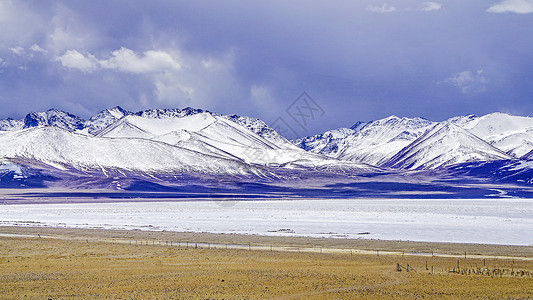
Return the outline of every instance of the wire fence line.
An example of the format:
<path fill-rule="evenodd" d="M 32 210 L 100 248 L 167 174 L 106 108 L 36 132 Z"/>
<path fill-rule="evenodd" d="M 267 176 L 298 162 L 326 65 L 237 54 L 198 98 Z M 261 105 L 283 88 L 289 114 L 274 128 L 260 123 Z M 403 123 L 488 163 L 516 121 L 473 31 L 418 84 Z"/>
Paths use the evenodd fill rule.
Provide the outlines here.
<path fill-rule="evenodd" d="M 143 246 L 163 246 L 190 249 L 226 249 L 256 251 L 269 251 L 288 252 L 311 253 L 336 254 L 352 255 L 397 256 L 403 257 L 408 256 L 429 257 L 475 259 L 484 260 L 502 260 L 533 261 L 533 257 L 527 256 L 516 256 L 477 254 L 471 253 L 464 251 L 460 254 L 455 253 L 421 252 L 415 252 L 403 251 L 374 249 L 376 250 L 348 248 L 336 248 L 327 246 L 289 245 L 257 243 L 239 243 L 217 242 L 210 242 L 198 240 L 171 240 L 149 239 L 107 238 L 83 237 L 77 237 L 58 235 L 22 234 L 0 233 L 0 237 L 29 238 L 46 239 L 72 241 L 84 241 L 87 243 L 108 243 L 123 244 Z"/>

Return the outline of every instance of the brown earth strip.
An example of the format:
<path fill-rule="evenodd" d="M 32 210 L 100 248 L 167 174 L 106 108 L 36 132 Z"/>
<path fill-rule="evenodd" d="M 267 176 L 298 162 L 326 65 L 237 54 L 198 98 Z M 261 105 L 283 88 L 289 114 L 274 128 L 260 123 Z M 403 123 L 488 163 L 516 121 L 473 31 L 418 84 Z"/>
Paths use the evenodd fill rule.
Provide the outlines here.
<path fill-rule="evenodd" d="M 245 249 L 180 248 L 163 244 L 141 244 L 117 243 L 133 238 L 149 241 L 191 238 L 221 243 L 253 242 L 258 243 L 278 242 L 283 245 L 291 242 L 295 246 L 324 246 L 326 242 L 331 246 L 376 246 L 397 250 L 404 246 L 413 249 L 435 248 L 439 245 L 374 241 L 361 241 L 288 238 L 181 233 L 37 228 L 14 228 L 2 227 L 0 233 L 9 234 L 0 237 L 0 299 L 102 299 L 300 299 L 529 299 L 533 298 L 533 261 L 515 260 L 436 257 L 346 254 L 270 251 L 249 251 Z M 483 245 L 468 245 L 472 251 L 512 255 L 528 253 L 526 249 L 500 246 L 491 251 Z M 459 251 L 466 245 L 443 245 L 441 250 Z"/>

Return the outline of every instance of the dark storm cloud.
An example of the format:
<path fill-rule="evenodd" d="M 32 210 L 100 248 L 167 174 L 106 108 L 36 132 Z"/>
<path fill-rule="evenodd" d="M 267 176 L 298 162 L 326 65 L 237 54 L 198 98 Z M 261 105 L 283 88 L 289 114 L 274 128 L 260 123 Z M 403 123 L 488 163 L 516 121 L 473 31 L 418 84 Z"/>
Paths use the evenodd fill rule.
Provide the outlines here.
<path fill-rule="evenodd" d="M 285 110 L 304 90 L 325 110 L 324 116 L 309 124 L 306 134 L 390 115 L 421 116 L 436 120 L 467 113 L 485 114 L 496 110 L 528 115 L 533 109 L 533 67 L 533 23 L 528 0 L 486 1 L 253 1 L 58 1 L 20 2 L 0 0 L 0 55 L 0 117 L 21 117 L 30 110 L 44 110 L 54 106 L 86 117 L 104 108 L 119 105 L 132 110 L 155 107 L 198 107 L 220 112 L 255 116 L 270 122 L 286 114 Z"/>

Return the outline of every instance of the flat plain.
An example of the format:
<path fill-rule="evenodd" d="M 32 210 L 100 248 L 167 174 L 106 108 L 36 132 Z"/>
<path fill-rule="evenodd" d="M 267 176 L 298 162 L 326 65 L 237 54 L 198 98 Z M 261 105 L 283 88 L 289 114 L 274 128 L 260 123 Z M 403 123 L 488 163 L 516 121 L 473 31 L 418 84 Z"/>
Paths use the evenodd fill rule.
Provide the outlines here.
<path fill-rule="evenodd" d="M 487 245 L 401 242 L 368 240 L 295 238 L 143 231 L 95 230 L 49 228 L 0 227 L 0 298 L 5 299 L 125 299 L 322 299 L 326 298 L 349 299 L 533 299 L 533 247 L 497 246 Z M 365 250 L 365 252 L 335 251 L 335 249 Z M 251 248 L 231 248 L 231 245 L 247 245 Z M 268 246 L 285 251 L 269 251 Z M 435 250 L 435 255 L 422 255 Z M 466 259 L 460 254 L 467 251 Z"/>

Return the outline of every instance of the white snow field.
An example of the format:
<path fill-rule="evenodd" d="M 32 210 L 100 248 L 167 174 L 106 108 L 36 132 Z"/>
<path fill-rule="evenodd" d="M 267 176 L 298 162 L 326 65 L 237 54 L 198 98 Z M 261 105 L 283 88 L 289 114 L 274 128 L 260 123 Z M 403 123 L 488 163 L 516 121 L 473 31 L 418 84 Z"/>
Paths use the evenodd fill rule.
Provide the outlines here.
<path fill-rule="evenodd" d="M 437 200 L 407 200 L 385 199 L 357 200 L 347 199 L 343 200 L 305 200 L 249 201 L 141 202 L 111 203 L 60 204 L 0 205 L 0 225 L 33 226 L 52 226 L 86 228 L 129 229 L 181 231 L 291 236 L 300 236 L 346 238 L 370 238 L 374 239 L 518 245 L 533 245 L 533 199 Z"/>

